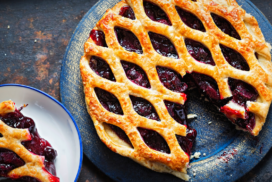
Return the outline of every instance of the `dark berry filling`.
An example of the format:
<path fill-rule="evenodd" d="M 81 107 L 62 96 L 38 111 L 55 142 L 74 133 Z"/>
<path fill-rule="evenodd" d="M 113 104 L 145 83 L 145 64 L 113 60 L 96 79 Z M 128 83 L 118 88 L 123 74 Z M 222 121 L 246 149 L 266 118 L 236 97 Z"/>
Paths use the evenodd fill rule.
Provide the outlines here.
<path fill-rule="evenodd" d="M 143 139 L 147 146 L 148 146 L 153 149 L 164 153 L 168 153 L 169 155 L 170 151 L 169 146 L 168 147 L 167 143 L 161 135 L 156 132 L 156 131 L 143 128 L 138 127 L 138 130 Z"/>
<path fill-rule="evenodd" d="M 147 34 L 149 34 L 151 42 L 155 50 L 160 54 L 164 56 L 173 58 L 178 59 L 179 57 L 175 48 L 175 47 L 170 40 L 166 37 L 162 35 L 150 32 Z"/>
<path fill-rule="evenodd" d="M 100 46 L 107 47 L 107 44 L 106 44 L 104 32 L 98 30 L 94 30 L 94 28 L 90 33 L 91 40 L 92 39 L 95 43 L 96 45 Z"/>
<path fill-rule="evenodd" d="M 105 109 L 116 114 L 123 115 L 123 111 L 119 102 L 117 98 L 112 94 L 104 90 L 99 88 L 96 88 L 94 89 L 99 101 Z"/>
<path fill-rule="evenodd" d="M 191 56 L 198 61 L 206 64 L 215 65 L 215 63 L 212 57 L 211 53 L 207 47 L 206 47 L 202 44 L 198 42 L 191 39 L 185 39 L 185 43 L 188 51 Z"/>
<path fill-rule="evenodd" d="M 246 61 L 242 55 L 236 51 L 223 45 L 220 45 L 221 50 L 225 58 L 225 59 L 229 64 L 237 69 L 243 70 L 245 71 L 249 71 L 249 67 Z"/>
<path fill-rule="evenodd" d="M 258 93 L 255 88 L 248 84 L 242 81 L 231 78 L 229 78 L 228 81 L 228 83 L 232 92 L 233 98 L 232 100 L 236 103 L 242 106 L 245 106 L 246 108 L 246 102 L 249 101 L 256 101 L 257 97 L 259 96 Z"/>
<path fill-rule="evenodd" d="M 187 127 L 187 135 L 185 136 L 176 135 L 176 137 L 178 141 L 179 144 L 183 150 L 188 156 L 189 157 L 190 157 L 191 151 L 192 148 L 196 138 L 197 134 L 196 130 L 194 129 L 189 128 L 191 127 Z"/>
<path fill-rule="evenodd" d="M 115 33 L 116 33 L 119 44 L 123 47 L 128 51 L 133 52 L 137 52 L 135 53 L 141 54 L 143 53 L 141 45 L 137 37 L 130 31 L 122 28 L 116 27 L 115 29 Z"/>
<path fill-rule="evenodd" d="M 116 126 L 111 124 L 107 124 L 116 134 L 117 136 L 128 144 L 133 148 L 133 146 L 131 142 L 125 132 L 120 128 Z"/>
<path fill-rule="evenodd" d="M 153 3 L 147 1 L 143 1 L 145 2 L 143 3 L 146 15 L 152 20 L 154 21 L 168 25 L 172 25 L 166 13 L 158 6 Z"/>
<path fill-rule="evenodd" d="M 148 101 L 142 98 L 133 96 L 130 96 L 130 98 L 132 102 L 134 110 L 140 115 L 145 117 L 149 119 L 160 121 L 160 119 L 155 109 L 152 104 Z"/>
<path fill-rule="evenodd" d="M 11 151 L 6 149 L 2 149 L 1 147 L 0 152 L 0 176 L 7 176 L 8 172 L 9 172 L 14 169 L 20 167 L 24 165 L 25 163 L 18 155 Z"/>
<path fill-rule="evenodd" d="M 196 130 L 193 129 L 188 126 L 187 125 L 187 115 L 185 106 L 180 104 L 174 103 L 169 101 L 165 101 L 165 104 L 168 111 L 172 118 L 182 125 L 186 125 L 187 127 L 187 135 L 185 136 L 181 136 L 177 135 L 177 137 L 179 144 L 185 153 L 189 156 L 190 156 L 191 150 L 195 141 L 197 134 Z"/>
<path fill-rule="evenodd" d="M 228 81 L 228 83 L 232 92 L 233 98 L 232 96 L 232 101 L 244 107 L 246 111 L 244 118 L 246 119 L 241 118 L 235 119 L 237 120 L 232 120 L 233 122 L 243 129 L 250 131 L 252 131 L 255 125 L 255 115 L 247 110 L 246 107 L 246 102 L 249 101 L 256 101 L 257 97 L 258 97 L 258 93 L 255 89 L 255 88 L 248 84 L 242 81 L 231 78 L 229 78 Z M 226 112 L 231 114 L 235 114 L 238 116 L 236 117 L 243 117 L 238 114 L 235 113 L 235 111 L 228 111 L 227 108 L 223 108 L 225 107 L 221 108 L 221 111 Z"/>
<path fill-rule="evenodd" d="M 165 104 L 168 111 L 172 118 L 178 122 L 179 123 L 183 125 L 186 125 L 187 127 L 187 115 L 186 110 L 184 105 L 175 103 L 173 102 L 168 101 L 164 101 Z"/>
<path fill-rule="evenodd" d="M 92 69 L 100 76 L 109 80 L 114 81 L 115 81 L 115 78 L 107 62 L 101 58 L 94 56 L 93 55 L 90 59 L 90 60 L 89 64 Z"/>
<path fill-rule="evenodd" d="M 256 123 L 255 120 L 255 115 L 253 113 L 249 112 L 247 112 L 246 117 L 246 119 L 237 118 L 239 119 L 235 120 L 235 124 L 236 124 L 240 127 L 249 131 L 252 131 L 254 128 Z"/>
<path fill-rule="evenodd" d="M 194 72 L 190 74 L 194 80 L 196 84 L 203 94 L 204 93 L 209 98 L 213 100 L 220 100 L 220 96 L 218 86 L 216 82 L 212 77 L 202 74 Z"/>
<path fill-rule="evenodd" d="M 173 70 L 163 67 L 158 66 L 156 67 L 157 69 L 158 75 L 162 83 L 166 88 L 175 92 L 178 92 L 183 93 L 187 90 L 188 86 L 184 81 L 180 75 L 181 74 L 179 74 Z"/>
<path fill-rule="evenodd" d="M 231 98 L 221 99 L 219 92 L 218 86 L 216 81 L 211 77 L 206 75 L 194 72 L 189 75 L 188 73 L 188 77 L 191 77 L 194 81 L 195 85 L 197 85 L 198 90 L 202 93 L 214 104 L 219 107 L 220 107 L 228 103 Z"/>
<path fill-rule="evenodd" d="M 3 116 L 0 115 L 0 120 L 1 120 L 9 126 L 15 128 L 27 128 L 29 131 L 31 135 L 32 140 L 30 141 L 26 141 L 22 142 L 22 144 L 26 149 L 35 154 L 40 155 L 45 157 L 44 165 L 46 170 L 53 175 L 56 175 L 55 164 L 54 166 L 54 161 L 57 155 L 57 151 L 53 149 L 49 142 L 39 136 L 37 129 L 36 129 L 34 121 L 30 118 L 29 117 L 25 117 L 20 111 L 16 109 L 15 112 L 9 113 Z M 11 155 L 9 151 L 3 150 L 1 148 L 1 152 L 2 160 L 6 160 L 5 157 L 9 158 L 9 160 L 13 161 L 10 163 L 14 165 L 16 164 L 17 166 L 22 165 L 22 162 L 14 155 L 14 159 L 10 159 L 9 156 Z M 6 172 L 5 171 L 1 171 L 1 168 L 0 170 L 1 175 L 2 174 Z M 30 179 L 30 177 L 25 177 L 26 181 L 27 179 Z M 31 178 L 32 180 L 36 180 L 37 181 L 36 179 Z"/>
<path fill-rule="evenodd" d="M 226 34 L 239 40 L 241 40 L 240 36 L 239 35 L 235 29 L 231 24 L 230 22 L 229 22 L 225 19 L 224 18 L 213 13 L 211 13 L 211 15 L 216 25 L 217 26 Z"/>
<path fill-rule="evenodd" d="M 176 9 L 182 21 L 188 26 L 193 29 L 194 29 L 204 32 L 206 31 L 201 21 L 193 14 L 185 10 L 180 8 L 181 7 L 176 7 Z"/>
<path fill-rule="evenodd" d="M 127 77 L 134 83 L 141 86 L 146 88 L 150 88 L 150 84 L 146 74 L 144 70 L 142 68 L 135 64 L 129 62 L 123 61 L 121 61 L 121 63 L 125 72 Z"/>
<path fill-rule="evenodd" d="M 135 20 L 135 15 L 131 7 L 127 6 L 123 7 L 122 7 L 119 13 L 119 15 L 120 15 L 127 18 L 134 20 Z"/>

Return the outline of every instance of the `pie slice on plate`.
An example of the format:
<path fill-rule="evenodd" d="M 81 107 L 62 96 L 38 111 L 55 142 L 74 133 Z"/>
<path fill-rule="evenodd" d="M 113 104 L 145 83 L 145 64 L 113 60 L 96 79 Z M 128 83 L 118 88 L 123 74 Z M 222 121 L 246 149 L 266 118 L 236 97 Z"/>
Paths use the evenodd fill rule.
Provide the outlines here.
<path fill-rule="evenodd" d="M 57 155 L 57 151 L 53 149 L 49 142 L 44 139 L 40 137 L 35 125 L 34 121 L 30 118 L 25 116 L 20 112 L 23 107 L 19 109 L 15 108 L 15 103 L 9 100 L 4 102 L 0 103 L 0 131 L 1 135 L 0 140 L 0 177 L 6 177 L 12 179 L 20 179 L 21 181 L 34 182 L 59 182 L 59 178 L 56 175 L 56 171 L 54 161 Z"/>

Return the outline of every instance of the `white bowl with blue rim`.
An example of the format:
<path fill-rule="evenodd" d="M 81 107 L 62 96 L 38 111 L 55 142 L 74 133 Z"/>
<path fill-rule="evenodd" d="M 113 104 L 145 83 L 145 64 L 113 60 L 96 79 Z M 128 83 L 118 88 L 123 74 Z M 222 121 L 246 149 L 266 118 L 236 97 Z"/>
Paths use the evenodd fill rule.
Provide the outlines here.
<path fill-rule="evenodd" d="M 29 104 L 27 107 L 23 108 L 22 112 L 24 115 L 33 119 L 36 125 L 38 131 L 41 137 L 47 140 L 57 152 L 58 154 L 55 161 L 56 171 L 57 175 L 62 182 L 70 182 L 77 181 L 81 169 L 83 153 L 81 137 L 77 126 L 75 121 L 69 111 L 58 101 L 49 95 L 37 89 L 28 86 L 16 84 L 5 84 L 0 86 L 0 102 L 7 100 L 12 100 L 17 108 L 25 104 Z"/>

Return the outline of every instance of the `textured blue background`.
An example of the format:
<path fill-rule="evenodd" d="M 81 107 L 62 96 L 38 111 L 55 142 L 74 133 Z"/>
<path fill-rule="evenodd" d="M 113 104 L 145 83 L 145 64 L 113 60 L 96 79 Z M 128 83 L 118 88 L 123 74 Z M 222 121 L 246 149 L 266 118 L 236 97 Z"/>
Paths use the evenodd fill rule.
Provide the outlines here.
<path fill-rule="evenodd" d="M 189 113 L 196 113 L 199 117 L 191 122 L 192 127 L 197 129 L 198 133 L 197 141 L 194 150 L 204 152 L 208 155 L 192 162 L 192 169 L 196 169 L 197 175 L 192 181 L 234 181 L 246 173 L 258 163 L 271 147 L 272 143 L 270 139 L 272 130 L 271 121 L 272 117 L 270 112 L 264 129 L 258 138 L 259 142 L 248 134 L 234 130 L 234 127 L 220 114 L 211 105 L 199 99 L 194 92 L 189 99 Z M 180 181 L 179 179 L 167 174 L 160 174 L 147 169 L 130 160 L 112 152 L 100 141 L 93 126 L 92 122 L 86 111 L 79 69 L 79 60 L 83 53 L 83 44 L 87 39 L 90 31 L 108 8 L 112 7 L 119 0 L 101 0 L 86 14 L 78 26 L 67 48 L 62 67 L 60 87 L 61 91 L 61 98 L 63 103 L 70 111 L 74 117 L 80 129 L 83 141 L 84 152 L 93 163 L 109 176 L 118 181 L 169 181 Z M 238 3 L 249 13 L 256 17 L 267 41 L 272 43 L 272 38 L 271 33 L 272 27 L 262 14 L 250 1 L 242 0 L 238 0 Z M 228 151 L 234 148 L 238 149 L 238 154 L 226 164 L 217 159 L 224 151 Z M 209 121 L 213 121 L 211 125 L 207 125 Z M 188 173 L 192 175 L 190 169 Z M 262 146 L 262 152 L 259 151 Z"/>

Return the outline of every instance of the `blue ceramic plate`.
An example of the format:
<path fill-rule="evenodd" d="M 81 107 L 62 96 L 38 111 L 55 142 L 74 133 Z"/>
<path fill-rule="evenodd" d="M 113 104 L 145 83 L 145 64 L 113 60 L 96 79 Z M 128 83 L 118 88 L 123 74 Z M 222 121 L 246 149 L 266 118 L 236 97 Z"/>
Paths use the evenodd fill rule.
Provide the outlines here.
<path fill-rule="evenodd" d="M 258 138 L 254 138 L 246 133 L 235 130 L 233 125 L 211 105 L 198 97 L 196 93 L 191 93 L 188 104 L 188 113 L 194 113 L 198 115 L 198 119 L 191 121 L 191 126 L 196 129 L 198 134 L 195 146 L 192 152 L 199 151 L 207 156 L 202 156 L 196 160 L 191 160 L 191 164 L 192 168 L 188 171 L 190 176 L 192 176 L 192 169 L 198 172 L 197 175 L 191 179 L 194 181 L 234 181 L 241 177 L 252 169 L 262 159 L 272 146 L 272 141 L 270 138 L 272 135 L 272 114 L 270 111 L 266 123 Z M 83 53 L 83 46 L 89 35 L 90 31 L 104 14 L 106 10 L 114 6 L 120 0 L 100 0 L 83 18 L 76 29 L 67 48 L 62 67 L 60 86 L 62 102 L 70 111 L 74 117 L 79 127 L 83 139 L 84 152 L 89 159 L 108 176 L 117 181 L 136 182 L 148 182 L 152 181 L 161 182 L 168 181 L 177 182 L 182 180 L 168 174 L 160 174 L 143 167 L 131 160 L 123 157 L 109 150 L 100 140 L 97 135 L 92 122 L 86 110 L 84 96 L 79 67 L 79 61 Z M 248 0 L 237 0 L 240 5 L 249 13 L 256 17 L 267 41 L 272 43 L 272 27 L 268 21 L 260 11 Z M 212 124 L 207 124 L 212 121 Z"/>
<path fill-rule="evenodd" d="M 28 86 L 16 84 L 5 84 L 0 86 L 0 102 L 11 99 L 15 103 L 17 108 L 21 107 L 25 104 L 29 105 L 23 109 L 22 113 L 26 116 L 33 118 L 38 131 L 41 136 L 42 137 L 49 141 L 53 148 L 56 149 L 58 154 L 55 161 L 56 171 L 57 175 L 61 181 L 66 182 L 76 182 L 78 178 L 81 169 L 82 163 L 82 158 L 83 154 L 82 143 L 81 137 L 77 126 L 75 121 L 72 116 L 66 108 L 58 101 L 49 95 L 37 89 Z"/>

